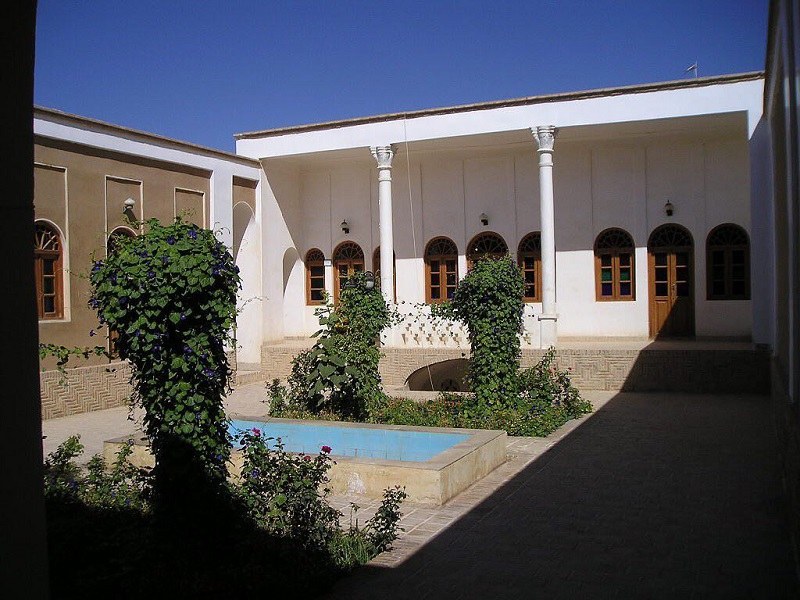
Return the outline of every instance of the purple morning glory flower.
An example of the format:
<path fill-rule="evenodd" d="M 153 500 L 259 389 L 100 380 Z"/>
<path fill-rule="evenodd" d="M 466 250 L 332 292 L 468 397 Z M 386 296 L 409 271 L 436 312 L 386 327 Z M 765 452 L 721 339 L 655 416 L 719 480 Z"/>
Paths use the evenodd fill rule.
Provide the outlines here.
<path fill-rule="evenodd" d="M 176 241 L 175 237 L 173 236 L 168 236 L 166 240 L 169 245 L 174 245 Z"/>
<path fill-rule="evenodd" d="M 188 236 L 193 240 L 195 240 L 197 237 L 197 231 L 193 229 L 188 232 Z"/>

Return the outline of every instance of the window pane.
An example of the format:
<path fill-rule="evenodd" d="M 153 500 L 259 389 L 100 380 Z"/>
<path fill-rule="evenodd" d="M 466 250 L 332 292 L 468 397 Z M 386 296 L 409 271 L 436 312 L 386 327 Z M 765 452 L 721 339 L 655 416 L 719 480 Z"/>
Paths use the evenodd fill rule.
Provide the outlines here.
<path fill-rule="evenodd" d="M 531 271 L 526 271 L 524 274 L 525 283 L 530 284 L 536 283 L 535 282 L 535 273 Z"/>
<path fill-rule="evenodd" d="M 689 260 L 688 254 L 684 252 L 680 252 L 675 254 L 675 260 L 677 266 L 684 266 L 682 267 L 688 266 Z"/>
<path fill-rule="evenodd" d="M 311 277 L 310 282 L 311 288 L 318 289 L 324 288 L 324 278 L 315 277 Z"/>
<path fill-rule="evenodd" d="M 629 282 L 631 278 L 630 277 L 630 267 L 622 267 L 624 268 L 620 268 L 620 281 L 622 281 Z"/>
<path fill-rule="evenodd" d="M 604 282 L 611 282 L 613 278 L 612 277 L 612 273 L 610 269 L 605 269 L 605 268 L 601 270 L 601 281 Z"/>
<path fill-rule="evenodd" d="M 664 297 L 668 296 L 668 284 L 665 282 L 656 282 L 655 287 L 655 292 L 656 296 L 660 297 Z"/>
<path fill-rule="evenodd" d="M 717 280 L 723 280 L 725 277 L 725 267 L 721 265 L 712 267 L 712 279 Z"/>
<path fill-rule="evenodd" d="M 446 282 L 448 286 L 451 286 L 456 285 L 457 281 L 456 280 L 456 274 L 454 273 L 447 273 L 446 276 Z"/>
<path fill-rule="evenodd" d="M 432 273 L 431 276 L 431 285 L 434 286 L 440 286 L 441 281 L 440 280 L 440 275 L 437 273 Z"/>
<path fill-rule="evenodd" d="M 744 279 L 745 275 L 745 270 L 743 265 L 734 265 L 732 268 L 732 277 L 735 279 Z"/>
<path fill-rule="evenodd" d="M 666 266 L 667 264 L 667 254 L 665 253 L 656 253 L 654 257 L 655 263 L 655 265 L 660 266 Z"/>
<path fill-rule="evenodd" d="M 711 254 L 711 261 L 713 265 L 723 265 L 725 261 L 725 255 L 724 251 L 720 250 L 714 250 Z"/>
<path fill-rule="evenodd" d="M 318 289 L 312 289 L 310 293 L 310 296 L 311 300 L 316 301 L 322 301 L 323 299 L 323 291 Z"/>
<path fill-rule="evenodd" d="M 601 262 L 601 266 L 608 267 L 612 266 L 612 256 L 607 254 L 605 254 L 600 256 Z"/>
<path fill-rule="evenodd" d="M 449 272 L 456 272 L 457 269 L 455 260 L 447 260 L 446 263 L 446 270 Z"/>
<path fill-rule="evenodd" d="M 631 295 L 631 283 L 627 282 L 624 282 L 620 283 L 620 295 L 626 297 L 632 296 Z"/>
<path fill-rule="evenodd" d="M 310 269 L 310 273 L 312 277 L 324 277 L 324 267 L 322 266 L 312 266 Z"/>
<path fill-rule="evenodd" d="M 43 280 L 43 292 L 46 294 L 52 294 L 55 292 L 54 279 L 51 277 L 45 277 Z"/>
<path fill-rule="evenodd" d="M 677 282 L 676 288 L 677 296 L 682 297 L 689 297 L 689 287 L 688 282 Z"/>
<path fill-rule="evenodd" d="M 447 290 L 447 297 L 448 299 L 452 299 L 454 296 L 456 287 L 448 287 Z"/>
<path fill-rule="evenodd" d="M 713 295 L 717 296 L 721 296 L 725 295 L 725 288 L 724 281 L 719 280 L 712 282 L 712 291 Z"/>
<path fill-rule="evenodd" d="M 433 271 L 437 271 L 437 273 L 440 269 L 440 261 L 436 260 L 432 260 L 431 262 L 430 260 L 430 270 Z"/>
<path fill-rule="evenodd" d="M 437 300 L 436 299 L 441 299 L 440 292 L 440 288 L 438 287 L 432 287 L 431 290 L 431 299 Z"/>
<path fill-rule="evenodd" d="M 54 260 L 50 259 L 44 259 L 43 262 L 43 273 L 46 275 L 54 275 Z"/>
<path fill-rule="evenodd" d="M 525 289 L 525 297 L 530 298 L 534 298 L 536 295 L 535 285 L 527 285 Z"/>
<path fill-rule="evenodd" d="M 52 296 L 45 296 L 43 300 L 44 300 L 44 312 L 47 314 L 51 314 L 55 312 L 55 298 Z"/>
<path fill-rule="evenodd" d="M 732 294 L 735 296 L 746 296 L 746 287 L 744 281 L 732 281 Z"/>
<path fill-rule="evenodd" d="M 348 266 L 345 264 L 340 264 L 336 266 L 340 276 L 345 277 L 347 276 L 348 272 Z"/>
<path fill-rule="evenodd" d="M 527 271 L 534 268 L 534 262 L 535 262 L 534 258 L 530 256 L 526 256 L 523 260 L 524 267 Z"/>
<path fill-rule="evenodd" d="M 734 249 L 736 250 L 732 250 L 732 261 L 737 264 L 742 264 L 745 260 L 745 254 L 743 250 L 738 250 Z"/>
<path fill-rule="evenodd" d="M 613 287 L 611 283 L 605 283 L 601 284 L 601 295 L 605 297 L 609 297 L 613 296 Z"/>
<path fill-rule="evenodd" d="M 353 267 L 353 271 L 357 273 L 363 272 L 364 268 L 364 265 L 362 264 L 354 264 Z"/>
<path fill-rule="evenodd" d="M 631 255 L 627 253 L 623 253 L 619 255 L 619 264 L 622 266 L 630 266 L 631 262 Z"/>
<path fill-rule="evenodd" d="M 667 267 L 655 267 L 655 280 L 658 282 L 666 282 L 668 275 Z"/>

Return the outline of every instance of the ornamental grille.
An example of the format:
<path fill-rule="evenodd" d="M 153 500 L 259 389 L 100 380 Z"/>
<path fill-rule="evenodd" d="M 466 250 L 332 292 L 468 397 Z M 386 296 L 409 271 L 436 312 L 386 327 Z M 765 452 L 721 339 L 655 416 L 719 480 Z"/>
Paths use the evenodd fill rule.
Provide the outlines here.
<path fill-rule="evenodd" d="M 708 246 L 747 246 L 749 242 L 748 236 L 744 229 L 739 226 L 732 224 L 723 224 L 712 230 L 708 238 Z"/>
<path fill-rule="evenodd" d="M 49 225 L 37 221 L 35 229 L 35 250 L 54 252 L 60 252 L 60 238 L 57 232 L 52 229 Z"/>
<path fill-rule="evenodd" d="M 648 248 L 683 247 L 692 247 L 693 243 L 691 235 L 685 228 L 679 225 L 669 224 L 660 227 L 653 231 L 648 242 Z"/>
<path fill-rule="evenodd" d="M 317 262 L 324 262 L 325 258 L 323 253 L 318 249 L 315 248 L 308 251 L 306 257 L 306 263 Z"/>
<path fill-rule="evenodd" d="M 508 248 L 503 238 L 496 234 L 490 233 L 486 233 L 478 236 L 471 241 L 468 247 L 468 259 L 473 260 L 486 256 L 499 257 L 508 253 Z"/>
<path fill-rule="evenodd" d="M 518 250 L 519 253 L 537 253 L 541 252 L 541 234 L 538 232 L 533 232 L 526 235 L 520 242 Z"/>
<path fill-rule="evenodd" d="M 634 248 L 634 243 L 631 236 L 624 230 L 617 228 L 611 228 L 601 232 L 597 239 L 595 246 L 596 250 L 613 249 L 630 249 Z"/>
<path fill-rule="evenodd" d="M 360 246 L 353 242 L 343 242 L 336 250 L 334 254 L 334 261 L 364 261 L 364 254 Z"/>
<path fill-rule="evenodd" d="M 441 237 L 433 240 L 429 243 L 426 252 L 426 256 L 454 256 L 458 254 L 457 248 L 454 242 L 447 238 Z"/>

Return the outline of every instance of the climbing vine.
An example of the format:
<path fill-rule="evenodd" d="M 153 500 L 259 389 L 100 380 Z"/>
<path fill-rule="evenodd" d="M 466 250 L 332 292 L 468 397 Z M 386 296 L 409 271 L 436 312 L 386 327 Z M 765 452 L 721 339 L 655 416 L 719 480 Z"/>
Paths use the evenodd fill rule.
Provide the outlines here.
<path fill-rule="evenodd" d="M 478 260 L 456 289 L 451 308 L 438 309 L 449 313 L 465 324 L 468 330 L 471 349 L 468 377 L 473 391 L 476 409 L 483 410 L 516 404 L 519 393 L 519 381 L 518 372 L 521 353 L 519 335 L 522 325 L 524 283 L 519 268 L 508 255 L 502 258 Z"/>
<path fill-rule="evenodd" d="M 225 482 L 230 445 L 222 399 L 230 387 L 231 372 L 225 352 L 226 344 L 232 344 L 231 330 L 235 320 L 236 294 L 240 284 L 238 270 L 224 244 L 217 240 L 212 232 L 179 220 L 164 226 L 154 219 L 147 222 L 145 235 L 123 240 L 105 260 L 95 262 L 90 275 L 93 293 L 89 303 L 97 312 L 101 324 L 106 324 L 118 334 L 116 346 L 120 356 L 131 363 L 134 398 L 145 410 L 144 427 L 156 459 L 154 472 L 156 499 L 178 506 L 182 497 L 189 493 L 213 490 Z"/>

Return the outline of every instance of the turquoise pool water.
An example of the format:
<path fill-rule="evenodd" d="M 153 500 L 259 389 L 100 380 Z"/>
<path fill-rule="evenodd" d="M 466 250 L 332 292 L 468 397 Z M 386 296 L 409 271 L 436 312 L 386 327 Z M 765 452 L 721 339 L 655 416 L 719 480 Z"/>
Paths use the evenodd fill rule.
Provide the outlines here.
<path fill-rule="evenodd" d="M 309 454 L 317 454 L 323 445 L 330 446 L 333 456 L 359 457 L 417 462 L 427 461 L 444 451 L 466 440 L 470 435 L 464 434 L 365 428 L 366 427 L 347 427 L 332 425 L 318 425 L 311 422 L 302 424 L 294 423 L 266 422 L 239 420 L 233 420 L 228 428 L 234 439 L 244 430 L 258 428 L 264 438 L 281 438 L 286 451 Z"/>

